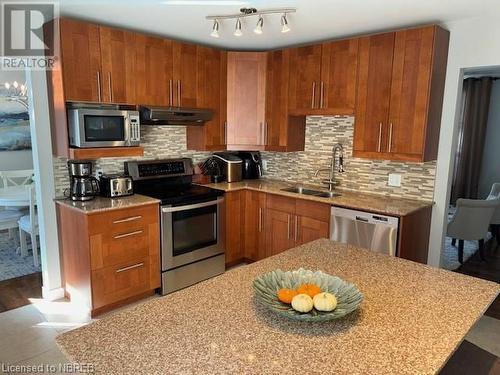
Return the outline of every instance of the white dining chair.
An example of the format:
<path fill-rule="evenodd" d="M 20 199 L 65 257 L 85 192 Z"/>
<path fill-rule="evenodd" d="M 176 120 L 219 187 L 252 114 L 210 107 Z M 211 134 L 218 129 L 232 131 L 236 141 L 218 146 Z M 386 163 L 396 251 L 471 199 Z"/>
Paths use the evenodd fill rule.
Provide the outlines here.
<path fill-rule="evenodd" d="M 26 185 L 31 183 L 34 173 L 34 169 L 28 169 L 26 170 L 18 170 L 0 171 L 0 178 L 2 182 L 2 187 L 15 186 Z"/>
<path fill-rule="evenodd" d="M 33 260 L 35 267 L 39 267 L 38 241 L 37 237 L 39 234 L 38 221 L 36 205 L 35 186 L 34 184 L 25 186 L 29 191 L 30 202 L 29 207 L 29 215 L 25 215 L 20 218 L 18 222 L 19 228 L 21 253 L 23 257 L 28 255 L 27 239 L 26 235 L 29 234 L 31 238 Z"/>

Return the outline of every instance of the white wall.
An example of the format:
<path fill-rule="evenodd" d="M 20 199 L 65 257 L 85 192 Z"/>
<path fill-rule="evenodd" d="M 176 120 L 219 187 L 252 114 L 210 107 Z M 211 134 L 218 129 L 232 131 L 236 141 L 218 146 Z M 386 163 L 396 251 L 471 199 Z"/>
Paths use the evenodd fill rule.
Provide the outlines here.
<path fill-rule="evenodd" d="M 493 81 L 490 103 L 486 136 L 485 145 L 483 154 L 479 185 L 479 197 L 483 198 L 487 197 L 491 189 L 492 184 L 496 182 L 500 182 L 500 80 Z"/>
<path fill-rule="evenodd" d="M 500 39 L 500 16 L 496 15 L 488 18 L 479 18 L 452 22 L 442 25 L 450 31 L 450 43 L 441 128 L 434 197 L 435 203 L 432 219 L 428 263 L 435 266 L 439 266 L 446 225 L 447 204 L 450 192 L 454 152 L 457 140 L 457 104 L 461 98 L 461 92 L 464 69 L 475 67 L 490 67 L 500 65 L 500 48 L 498 48 Z"/>
<path fill-rule="evenodd" d="M 17 151 L 0 151 L 0 170 L 10 170 L 31 169 L 33 168 L 32 151 L 30 150 L 21 150 Z"/>

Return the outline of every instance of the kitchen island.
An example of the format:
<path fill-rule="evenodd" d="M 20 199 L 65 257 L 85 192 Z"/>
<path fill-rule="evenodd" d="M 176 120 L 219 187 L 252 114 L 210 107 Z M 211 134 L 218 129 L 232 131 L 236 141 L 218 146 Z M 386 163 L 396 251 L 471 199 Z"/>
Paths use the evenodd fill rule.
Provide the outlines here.
<path fill-rule="evenodd" d="M 432 374 L 438 372 L 500 291 L 498 284 L 388 256 L 321 239 L 289 250 L 258 262 L 238 268 L 189 288 L 136 306 L 81 328 L 60 335 L 57 339 L 59 346 L 71 361 L 94 364 L 98 373 L 111 374 L 137 373 L 264 374 L 283 373 L 416 374 Z M 293 270 L 301 267 L 327 272 L 356 284 L 365 296 L 359 310 L 338 321 L 313 324 L 287 320 L 269 311 L 255 301 L 251 282 L 258 276 L 273 269 Z"/>

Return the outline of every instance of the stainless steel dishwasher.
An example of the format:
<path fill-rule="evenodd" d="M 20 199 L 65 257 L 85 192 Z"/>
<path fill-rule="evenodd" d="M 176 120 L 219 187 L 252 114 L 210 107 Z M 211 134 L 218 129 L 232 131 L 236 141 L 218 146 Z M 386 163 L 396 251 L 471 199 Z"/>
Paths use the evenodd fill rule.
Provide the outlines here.
<path fill-rule="evenodd" d="M 399 219 L 395 217 L 376 214 L 360 211 L 342 208 L 333 206 L 331 210 L 330 235 L 330 239 L 339 242 L 351 244 L 355 246 L 372 250 L 378 252 L 393 256 L 397 255 L 397 246 Z"/>

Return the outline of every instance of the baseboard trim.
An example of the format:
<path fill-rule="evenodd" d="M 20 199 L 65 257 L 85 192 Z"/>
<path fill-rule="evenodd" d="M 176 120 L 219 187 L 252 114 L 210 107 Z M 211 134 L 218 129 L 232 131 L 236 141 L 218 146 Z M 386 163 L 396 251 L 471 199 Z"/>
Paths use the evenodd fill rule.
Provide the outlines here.
<path fill-rule="evenodd" d="M 65 291 L 63 287 L 54 289 L 51 290 L 46 287 L 42 286 L 42 295 L 43 299 L 50 301 L 54 301 L 65 297 Z"/>

